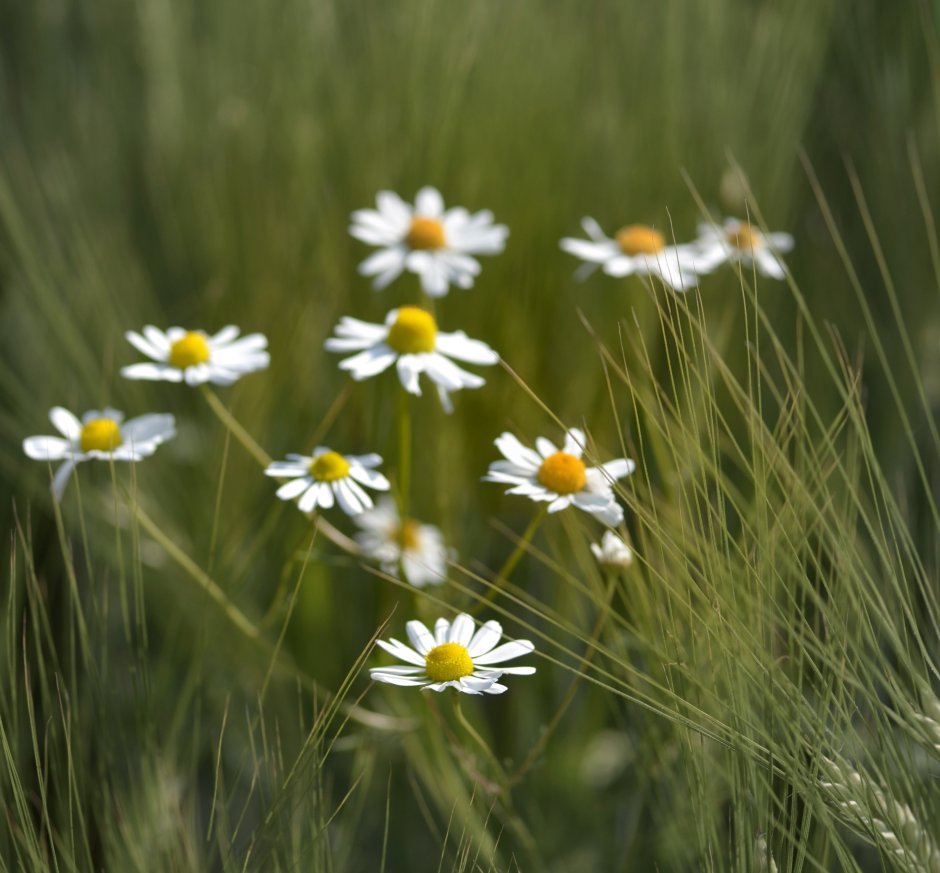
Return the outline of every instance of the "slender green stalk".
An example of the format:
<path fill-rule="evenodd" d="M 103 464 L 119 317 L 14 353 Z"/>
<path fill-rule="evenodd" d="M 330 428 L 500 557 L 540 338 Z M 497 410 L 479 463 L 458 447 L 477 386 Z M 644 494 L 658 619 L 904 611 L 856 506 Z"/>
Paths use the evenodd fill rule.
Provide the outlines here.
<path fill-rule="evenodd" d="M 256 644 L 273 659 L 278 659 L 281 639 L 275 648 L 263 636 L 255 625 L 232 603 L 219 586 L 198 567 L 193 560 L 169 538 L 138 504 L 134 503 L 130 505 L 141 526 L 194 580 L 199 586 L 221 609 L 234 626 L 247 638 Z M 342 688 L 337 692 L 330 691 L 294 665 L 287 665 L 288 674 L 302 681 L 303 685 L 313 691 L 328 705 L 335 700 L 339 700 L 339 708 L 350 717 L 364 725 L 380 730 L 406 730 L 413 726 L 409 722 L 364 709 L 357 704 L 344 701 L 346 689 Z M 358 675 L 358 669 L 351 674 Z"/>
<path fill-rule="evenodd" d="M 201 390 L 210 407 L 223 424 L 243 447 L 249 452 L 262 467 L 267 467 L 272 461 L 271 457 L 240 424 L 208 385 L 202 385 Z M 319 532 L 340 548 L 350 554 L 355 555 L 359 553 L 359 547 L 356 542 L 341 532 L 318 514 L 313 521 Z"/>
<path fill-rule="evenodd" d="M 544 752 L 549 740 L 554 733 L 574 699 L 575 694 L 583 679 L 584 670 L 590 663 L 597 649 L 596 643 L 598 642 L 609 614 L 613 596 L 620 573 L 612 570 L 607 570 L 607 587 L 603 604 L 598 614 L 588 642 L 578 668 L 578 673 L 571 681 L 560 705 L 527 756 L 511 775 L 511 784 L 515 785 L 524 777 Z"/>
<path fill-rule="evenodd" d="M 466 733 L 479 748 L 492 768 L 504 794 L 508 794 L 510 782 L 507 773 L 499 760 L 486 741 L 473 726 L 463 713 L 461 705 L 462 693 L 455 690 L 453 694 L 454 712 L 456 719 Z"/>
<path fill-rule="evenodd" d="M 264 450 L 235 418 L 211 388 L 204 383 L 200 388 L 204 397 L 215 414 L 231 433 L 262 467 L 266 467 L 272 463 L 272 457 Z"/>
<path fill-rule="evenodd" d="M 537 853 L 537 845 L 531 833 L 514 808 L 511 792 L 512 783 L 504 767 L 486 741 L 473 726 L 463 713 L 461 705 L 461 693 L 456 691 L 453 695 L 454 707 L 454 713 L 457 721 L 474 743 L 482 751 L 496 778 L 500 789 L 500 800 L 505 805 L 507 812 L 507 823 L 529 851 L 533 853 Z"/>
<path fill-rule="evenodd" d="M 243 635 L 252 640 L 259 639 L 260 633 L 256 626 L 250 621 L 226 595 L 218 585 L 196 565 L 189 556 L 185 554 L 171 538 L 167 536 L 142 508 L 138 503 L 134 502 L 129 505 L 141 525 L 147 532 L 166 552 L 175 561 L 186 571 L 203 591 L 218 605 L 229 620 Z"/>
<path fill-rule="evenodd" d="M 407 392 L 403 388 L 399 388 L 398 395 L 397 420 L 398 426 L 398 474 L 399 512 L 403 525 L 409 516 L 410 502 L 410 487 L 412 428 L 410 398 Z"/>
<path fill-rule="evenodd" d="M 506 560 L 504 564 L 493 580 L 486 594 L 482 597 L 471 611 L 474 616 L 479 613 L 485 605 L 493 601 L 501 588 L 505 585 L 509 577 L 527 549 L 547 513 L 547 507 L 543 504 L 533 517 L 513 551 Z"/>

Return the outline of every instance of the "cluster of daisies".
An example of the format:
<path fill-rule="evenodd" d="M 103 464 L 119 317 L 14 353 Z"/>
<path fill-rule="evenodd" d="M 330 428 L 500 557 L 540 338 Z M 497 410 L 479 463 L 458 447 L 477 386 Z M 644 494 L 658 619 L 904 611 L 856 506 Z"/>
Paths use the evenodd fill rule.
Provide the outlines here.
<path fill-rule="evenodd" d="M 309 514 L 339 509 L 361 528 L 356 538 L 360 553 L 415 587 L 443 583 L 452 554 L 438 528 L 401 514 L 377 453 L 347 454 L 322 445 L 310 455 L 292 453 L 266 467 L 264 474 L 281 481 L 275 495 Z M 414 273 L 426 298 L 444 298 L 451 287 L 470 288 L 482 269 L 477 256 L 501 253 L 509 231 L 487 210 L 471 213 L 460 207 L 446 209 L 439 191 L 425 186 L 411 206 L 391 191 L 378 193 L 375 208 L 353 212 L 350 235 L 379 249 L 358 266 L 361 273 L 380 291 L 406 271 Z M 441 332 L 430 308 L 407 304 L 389 312 L 381 324 L 344 316 L 324 345 L 327 351 L 346 355 L 338 365 L 358 382 L 394 369 L 403 391 L 420 396 L 422 375 L 433 383 L 445 411 L 451 412 L 454 392 L 484 386 L 485 378 L 461 365 L 481 367 L 497 364 L 500 356 L 484 342 L 459 331 Z M 607 526 L 600 544 L 590 546 L 601 565 L 609 569 L 625 568 L 633 561 L 630 549 L 614 529 L 625 517 L 613 486 L 636 469 L 626 457 L 588 466 L 586 433 L 574 427 L 565 433 L 561 447 L 542 436 L 530 447 L 508 432 L 494 440 L 502 457 L 491 464 L 483 480 L 509 486 L 507 493 L 527 497 L 554 514 L 574 505 Z M 748 224 L 730 220 L 722 226 L 703 226 L 695 243 L 669 246 L 655 228 L 630 224 L 608 239 L 592 218 L 582 223 L 589 240 L 563 239 L 560 247 L 585 261 L 580 276 L 599 267 L 612 276 L 654 275 L 676 290 L 684 290 L 721 263 L 738 262 L 780 279 L 785 273 L 779 254 L 793 246 L 788 234 L 762 234 Z M 451 622 L 440 617 L 432 631 L 418 620 L 405 624 L 410 646 L 395 639 L 377 644 L 403 664 L 373 668 L 373 680 L 437 691 L 450 687 L 472 694 L 504 692 L 503 675 L 534 673 L 534 667 L 502 665 L 534 650 L 527 639 L 500 643 L 502 627 L 492 620 L 477 628 L 469 615 L 461 614 Z M 231 325 L 214 334 L 177 327 L 162 330 L 150 325 L 125 335 L 129 344 L 147 359 L 121 368 L 124 378 L 226 386 L 270 364 L 266 338 L 260 333 L 243 336 Z M 80 418 L 58 406 L 49 417 L 59 436 L 32 436 L 23 441 L 25 454 L 38 461 L 62 463 L 52 476 L 52 491 L 59 500 L 74 468 L 88 459 L 138 462 L 176 434 L 174 416 L 166 413 L 148 414 L 127 420 L 117 409 L 90 410 Z M 385 493 L 375 503 L 371 493 Z"/>
<path fill-rule="evenodd" d="M 588 239 L 567 237 L 561 240 L 561 249 L 585 261 L 575 275 L 582 280 L 599 268 L 611 276 L 643 275 L 656 277 L 675 291 L 684 292 L 697 285 L 700 276 L 710 273 L 723 264 L 738 264 L 747 269 L 754 269 L 762 275 L 782 280 L 787 273 L 780 255 L 792 249 L 793 237 L 785 233 L 764 234 L 747 222 L 728 217 L 722 225 L 700 224 L 698 238 L 691 243 L 667 244 L 667 237 L 654 227 L 638 224 L 623 226 L 611 238 L 605 234 L 596 220 L 586 216 L 581 222 Z"/>

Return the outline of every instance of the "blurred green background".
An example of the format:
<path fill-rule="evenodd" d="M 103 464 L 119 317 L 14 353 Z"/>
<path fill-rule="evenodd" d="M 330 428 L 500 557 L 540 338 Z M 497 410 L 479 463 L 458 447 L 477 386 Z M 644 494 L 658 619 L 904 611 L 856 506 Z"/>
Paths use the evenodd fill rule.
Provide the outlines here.
<path fill-rule="evenodd" d="M 293 580 L 310 537 L 302 514 L 274 500 L 272 483 L 220 426 L 198 395 L 177 385 L 124 382 L 117 370 L 139 358 L 122 335 L 147 323 L 216 330 L 229 323 L 269 336 L 272 367 L 219 394 L 272 456 L 306 449 L 347 380 L 322 344 L 342 314 L 380 322 L 389 308 L 416 299 L 417 282 L 408 274 L 377 295 L 355 269 L 370 250 L 347 235 L 350 214 L 388 187 L 408 199 L 425 183 L 439 187 L 448 205 L 491 210 L 511 231 L 505 253 L 488 259 L 472 291 L 453 290 L 437 309 L 442 330 L 462 329 L 492 345 L 564 423 L 588 424 L 605 458 L 638 447 L 627 399 L 614 413 L 590 328 L 628 365 L 639 365 L 641 335 L 656 366 L 665 364 L 658 308 L 640 281 L 595 275 L 580 285 L 571 278 L 577 263 L 557 247 L 590 214 L 609 232 L 629 222 L 672 227 L 679 242 L 693 238 L 704 206 L 715 216 L 758 211 L 767 227 L 796 236 L 788 263 L 818 324 L 840 336 L 851 357 L 864 352 L 865 396 L 874 445 L 886 472 L 919 513 L 911 454 L 876 357 L 856 290 L 833 242 L 810 178 L 817 177 L 849 256 L 891 367 L 904 356 L 864 213 L 870 210 L 923 380 L 897 379 L 903 400 L 940 399 L 937 261 L 917 188 L 936 200 L 940 158 L 940 7 L 933 3 L 732 0 L 447 2 L 183 0 L 1 0 L 0 5 L 0 461 L 2 530 L 28 524 L 39 574 L 47 586 L 53 638 L 67 633 L 69 608 L 46 471 L 20 451 L 24 436 L 49 432 L 48 408 L 113 405 L 130 413 L 173 411 L 180 437 L 135 470 L 142 503 L 167 534 L 254 617 L 262 617 L 279 585 Z M 169 859 L 155 847 L 151 869 L 236 869 L 203 846 L 223 711 L 232 719 L 228 788 L 237 799 L 251 777 L 237 750 L 250 745 L 246 718 L 265 670 L 155 544 L 142 537 L 138 564 L 146 595 L 147 647 L 124 637 L 115 606 L 101 608 L 100 645 L 126 666 L 91 709 L 115 731 L 110 751 L 87 736 L 87 758 L 134 797 L 136 754 L 178 773 L 166 779 L 193 804 L 192 847 Z M 549 766 L 535 771 L 520 803 L 551 869 L 705 869 L 682 830 L 683 782 L 658 781 L 671 753 L 639 775 L 584 776 L 584 745 L 615 726 L 629 736 L 634 710 L 585 693 L 562 724 Z M 449 419 L 429 393 L 415 405 L 414 514 L 441 526 L 468 568 L 495 570 L 513 547 L 492 520 L 521 533 L 532 506 L 480 483 L 500 431 L 557 436 L 557 427 L 505 372 L 494 367 L 483 390 L 462 392 Z M 411 745 L 425 735 L 362 737 L 356 731 L 319 771 L 334 808 L 369 755 L 374 781 L 350 827 L 309 869 L 403 869 L 436 867 L 449 812 Z M 335 690 L 376 628 L 380 583 L 354 561 L 319 541 L 303 580 L 284 646 L 308 675 Z M 63 504 L 63 523 L 86 596 L 108 603 L 138 555 L 116 549 L 109 471 L 81 467 L 81 512 L 73 482 Z M 535 681 L 480 709 L 502 756 L 522 757 L 567 685 L 544 665 Z M 323 442 L 342 451 L 396 453 L 391 376 L 357 385 Z M 739 279 L 730 270 L 701 280 L 701 309 L 733 371 L 745 379 L 748 337 Z M 784 344 L 798 344 L 798 304 L 784 283 L 759 284 L 760 304 Z M 560 611 L 582 608 L 527 561 L 518 576 Z M 365 703 L 410 717 L 423 701 L 401 702 L 374 689 Z M 282 716 L 298 708 L 296 687 L 279 683 L 268 711 Z M 825 416 L 837 414 L 838 396 L 821 383 L 815 401 Z M 933 568 L 938 557 L 931 525 L 917 534 Z M 571 560 L 560 535 L 542 546 L 559 561 Z M 267 820 L 249 807 L 240 839 Z M 305 730 L 297 718 L 283 745 L 296 749 Z M 87 809 L 112 790 L 88 785 Z M 733 167 L 739 165 L 754 195 L 747 200 Z M 382 839 L 388 798 L 393 800 L 386 851 Z M 600 535 L 582 518 L 571 529 Z M 403 600 L 394 636 L 412 606 Z M 616 746 L 632 762 L 643 750 Z"/>

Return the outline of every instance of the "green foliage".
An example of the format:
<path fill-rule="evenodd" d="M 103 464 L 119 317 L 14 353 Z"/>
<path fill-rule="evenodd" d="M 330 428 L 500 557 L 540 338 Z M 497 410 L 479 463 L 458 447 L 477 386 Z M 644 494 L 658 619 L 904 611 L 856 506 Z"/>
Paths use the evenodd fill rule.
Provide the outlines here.
<path fill-rule="evenodd" d="M 744 870 L 940 871 L 940 711 L 938 560 L 940 249 L 933 209 L 940 169 L 940 44 L 934 7 L 825 0 L 669 2 L 254 2 L 0 2 L 0 472 L 12 498 L 0 510 L 9 539 L 0 672 L 0 870 Z M 430 395 L 413 403 L 410 501 L 416 516 L 440 526 L 460 554 L 445 586 L 414 592 L 337 546 L 280 500 L 226 417 L 226 409 L 272 457 L 326 443 L 350 452 L 380 451 L 392 478 L 400 475 L 393 376 L 351 385 L 322 344 L 342 314 L 374 321 L 418 294 L 410 274 L 377 295 L 355 271 L 367 249 L 347 235 L 349 215 L 387 187 L 409 198 L 424 183 L 439 186 L 448 203 L 491 209 L 512 234 L 470 291 L 452 290 L 436 311 L 443 330 L 462 329 L 498 349 L 508 367 L 489 369 L 485 388 L 458 393 L 452 417 Z M 699 220 L 727 212 L 797 237 L 785 284 L 727 267 L 683 297 L 638 279 L 572 281 L 575 264 L 557 245 L 589 213 L 606 228 L 647 221 L 689 240 Z M 500 432 L 558 437 L 560 424 L 587 428 L 592 460 L 632 456 L 639 470 L 617 488 L 636 562 L 621 573 L 602 572 L 589 550 L 602 528 L 574 509 L 549 518 L 526 540 L 535 505 L 481 482 Z M 536 644 L 534 678 L 510 677 L 503 698 L 452 700 L 367 682 L 375 637 L 402 636 L 404 620 L 475 609 L 486 596 L 485 613 Z M 133 469 L 83 464 L 59 508 L 48 497 L 48 469 L 22 456 L 21 439 L 44 431 L 51 405 L 81 410 L 109 403 L 130 413 L 173 411 L 180 436 Z M 219 392 L 222 409 L 182 386 L 121 380 L 118 368 L 138 359 L 122 335 L 147 323 L 263 331 L 270 340 L 272 367 Z M 521 540 L 520 560 L 497 593 L 491 585 Z"/>

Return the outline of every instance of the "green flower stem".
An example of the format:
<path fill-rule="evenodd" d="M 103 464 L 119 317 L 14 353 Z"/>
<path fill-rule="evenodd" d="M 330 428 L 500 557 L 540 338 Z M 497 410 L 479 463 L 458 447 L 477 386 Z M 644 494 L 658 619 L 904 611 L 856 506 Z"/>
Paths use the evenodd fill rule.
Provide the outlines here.
<path fill-rule="evenodd" d="M 222 423 L 236 439 L 262 467 L 267 467 L 272 462 L 272 458 L 266 452 L 242 426 L 234 417 L 211 388 L 204 383 L 201 387 L 202 393 L 210 407 Z M 337 546 L 353 556 L 359 554 L 359 547 L 356 542 L 341 532 L 328 521 L 317 515 L 312 519 L 318 531 Z"/>
<path fill-rule="evenodd" d="M 590 663 L 596 651 L 596 645 L 608 617 L 619 574 L 619 571 L 607 570 L 607 586 L 604 602 L 598 614 L 587 645 L 578 667 L 578 673 L 572 680 L 559 707 L 529 753 L 510 778 L 510 785 L 517 784 L 541 756 L 544 752 L 549 740 L 557 728 L 573 700 L 578 687 L 583 680 L 583 671 Z"/>
<path fill-rule="evenodd" d="M 218 585 L 187 555 L 179 547 L 170 537 L 166 535 L 141 507 L 134 501 L 131 506 L 140 524 L 147 532 L 167 553 L 175 561 L 188 573 L 197 584 L 221 609 L 234 626 L 245 636 L 253 641 L 260 639 L 260 631 L 238 608 L 226 595 Z"/>
<path fill-rule="evenodd" d="M 262 467 L 266 467 L 271 464 L 273 459 L 266 452 L 242 426 L 235 418 L 215 393 L 207 384 L 203 384 L 200 388 L 210 407 L 223 424 L 228 428 L 231 433 Z"/>
<path fill-rule="evenodd" d="M 457 721 L 467 734 L 483 753 L 494 773 L 500 789 L 500 800 L 508 812 L 507 822 L 517 836 L 530 852 L 537 853 L 537 844 L 533 837 L 514 808 L 511 792 L 512 784 L 505 769 L 489 745 L 472 725 L 462 711 L 461 702 L 462 693 L 453 691 L 454 713 Z"/>
<path fill-rule="evenodd" d="M 485 605 L 493 601 L 500 589 L 504 586 L 515 567 L 526 551 L 534 535 L 547 514 L 547 506 L 543 504 L 533 517 L 516 546 L 492 582 L 488 591 L 478 602 L 475 607 L 471 610 L 471 614 L 475 615 L 479 613 Z"/>
<path fill-rule="evenodd" d="M 197 584 L 220 608 L 233 625 L 263 653 L 270 657 L 269 676 L 275 667 L 298 680 L 326 705 L 336 701 L 340 711 L 359 723 L 377 730 L 399 732 L 413 729 L 415 723 L 369 710 L 343 699 L 348 688 L 341 688 L 339 692 L 332 692 L 323 686 L 296 665 L 281 662 L 280 641 L 276 647 L 266 640 L 256 625 L 251 622 L 226 595 L 218 585 L 168 536 L 159 527 L 137 503 L 125 495 L 125 499 L 141 526 L 166 552 L 170 557 L 195 580 Z"/>
<path fill-rule="evenodd" d="M 404 388 L 399 388 L 398 397 L 398 443 L 399 459 L 398 470 L 399 514 L 403 524 L 409 516 L 412 430 L 410 398 Z"/>
<path fill-rule="evenodd" d="M 466 733 L 481 750 L 494 772 L 499 783 L 502 793 L 508 795 L 509 785 L 509 780 L 504 768 L 489 745 L 469 721 L 462 711 L 461 702 L 462 693 L 454 689 L 452 696 L 454 704 L 454 712 L 456 719 Z"/>

